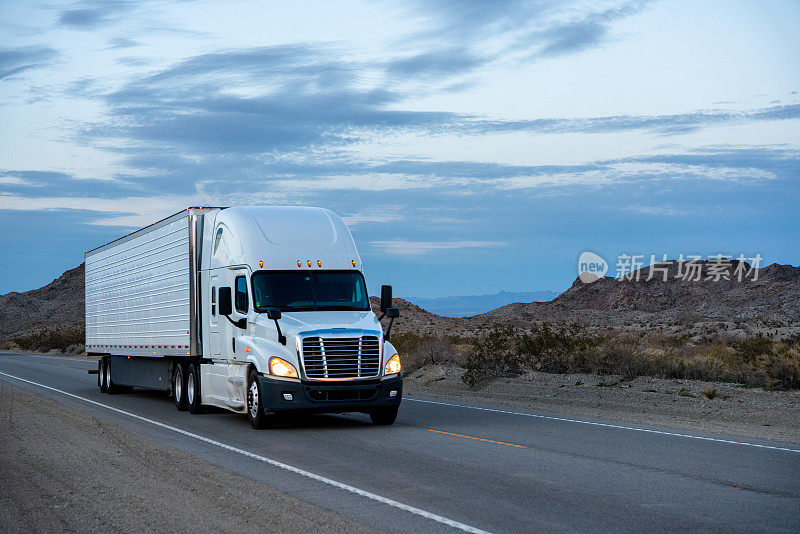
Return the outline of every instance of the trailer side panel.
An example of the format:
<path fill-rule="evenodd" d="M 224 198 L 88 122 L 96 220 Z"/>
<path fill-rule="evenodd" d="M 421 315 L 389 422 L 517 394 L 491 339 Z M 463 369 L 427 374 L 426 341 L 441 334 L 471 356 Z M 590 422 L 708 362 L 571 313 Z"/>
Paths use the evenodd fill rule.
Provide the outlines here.
<path fill-rule="evenodd" d="M 86 326 L 86 344 L 88 352 L 136 356 L 188 356 L 191 347 L 190 284 L 190 236 L 189 211 L 185 211 L 87 253 L 85 266 Z"/>

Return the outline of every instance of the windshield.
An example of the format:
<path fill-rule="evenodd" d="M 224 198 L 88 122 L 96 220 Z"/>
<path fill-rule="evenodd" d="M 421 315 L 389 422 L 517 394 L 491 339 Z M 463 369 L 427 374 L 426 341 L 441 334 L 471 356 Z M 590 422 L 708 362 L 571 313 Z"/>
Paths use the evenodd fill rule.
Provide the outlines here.
<path fill-rule="evenodd" d="M 364 311 L 370 310 L 364 279 L 360 271 L 261 271 L 253 274 L 252 280 L 255 311 L 266 312 L 269 308 L 284 311 L 326 311 L 341 310 Z"/>

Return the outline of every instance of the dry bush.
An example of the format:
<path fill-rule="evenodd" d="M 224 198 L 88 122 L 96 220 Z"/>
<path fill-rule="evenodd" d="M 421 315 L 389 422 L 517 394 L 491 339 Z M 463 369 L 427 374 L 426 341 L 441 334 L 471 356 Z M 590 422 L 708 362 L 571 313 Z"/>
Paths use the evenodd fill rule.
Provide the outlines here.
<path fill-rule="evenodd" d="M 600 334 L 588 334 L 576 327 L 555 327 L 541 324 L 524 333 L 512 327 L 496 327 L 482 336 L 473 339 L 471 349 L 464 361 L 465 373 L 461 379 L 471 387 L 497 376 L 514 376 L 531 370 L 552 373 L 583 373 L 621 376 L 630 379 L 641 376 L 741 383 L 750 387 L 762 387 L 779 390 L 800 389 L 800 335 L 780 342 L 759 336 L 737 341 L 725 339 L 727 334 L 693 341 L 687 337 L 666 336 L 660 333 L 606 331 Z"/>
<path fill-rule="evenodd" d="M 62 328 L 47 329 L 32 333 L 18 336 L 13 339 L 13 342 L 23 350 L 37 351 L 46 352 L 54 349 L 66 353 L 68 349 L 83 345 L 85 338 L 85 327 L 82 325 L 74 325 Z"/>
<path fill-rule="evenodd" d="M 391 341 L 400 355 L 402 365 L 405 372 L 412 372 L 428 364 L 449 363 L 462 364 L 461 359 L 457 346 L 459 339 L 454 337 L 443 337 L 428 335 L 418 335 L 414 333 L 404 333 L 392 336 Z"/>
<path fill-rule="evenodd" d="M 709 399 L 713 399 L 717 397 L 717 389 L 711 386 L 707 385 L 703 387 L 701 392 L 703 396 L 704 396 Z"/>

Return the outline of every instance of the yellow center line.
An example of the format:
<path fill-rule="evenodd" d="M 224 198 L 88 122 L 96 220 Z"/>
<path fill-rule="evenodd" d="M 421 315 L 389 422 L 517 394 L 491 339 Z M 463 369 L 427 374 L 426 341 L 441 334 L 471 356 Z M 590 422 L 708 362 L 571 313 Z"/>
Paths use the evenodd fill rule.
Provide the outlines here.
<path fill-rule="evenodd" d="M 443 434 L 452 436 L 466 438 L 486 442 L 504 445 L 520 448 L 528 448 L 524 446 L 516 444 L 498 441 L 482 438 L 476 437 L 453 433 L 437 430 L 432 429 L 428 429 L 428 431 Z"/>

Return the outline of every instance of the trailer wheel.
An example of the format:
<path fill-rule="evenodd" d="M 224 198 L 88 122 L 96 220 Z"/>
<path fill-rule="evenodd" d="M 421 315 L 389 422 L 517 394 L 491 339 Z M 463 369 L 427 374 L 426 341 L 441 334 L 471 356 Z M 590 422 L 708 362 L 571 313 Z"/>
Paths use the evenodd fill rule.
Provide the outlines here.
<path fill-rule="evenodd" d="M 186 401 L 188 409 L 193 414 L 202 413 L 199 368 L 200 367 L 193 363 L 189 365 L 186 375 Z"/>
<path fill-rule="evenodd" d="M 263 397 L 259 381 L 257 380 L 258 374 L 256 370 L 252 369 L 249 374 L 248 380 L 247 399 L 247 411 L 249 420 L 253 429 L 262 429 L 269 426 L 269 417 L 264 413 L 263 406 Z"/>
<path fill-rule="evenodd" d="M 186 390 L 186 374 L 184 366 L 181 362 L 175 365 L 172 380 L 172 387 L 175 404 L 179 411 L 184 411 L 187 409 Z"/>
<path fill-rule="evenodd" d="M 373 423 L 377 425 L 390 425 L 395 422 L 398 412 L 398 407 L 384 407 L 376 409 L 375 411 L 370 413 L 370 417 Z"/>
<path fill-rule="evenodd" d="M 107 376 L 106 372 L 107 364 L 107 358 L 101 358 L 98 362 L 98 370 L 99 374 L 98 379 L 101 393 L 107 393 L 107 381 L 106 383 Z"/>

